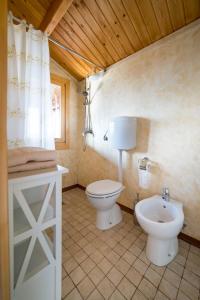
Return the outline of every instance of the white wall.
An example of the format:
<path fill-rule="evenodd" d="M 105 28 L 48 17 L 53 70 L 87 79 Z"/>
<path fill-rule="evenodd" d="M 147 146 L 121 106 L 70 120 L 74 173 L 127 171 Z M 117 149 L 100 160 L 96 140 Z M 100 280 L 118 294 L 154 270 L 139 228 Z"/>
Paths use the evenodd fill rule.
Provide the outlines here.
<path fill-rule="evenodd" d="M 117 151 L 112 149 L 107 142 L 103 141 L 103 136 L 112 117 L 119 115 L 132 115 L 138 117 L 137 148 L 124 154 L 124 182 L 126 189 L 120 200 L 123 204 L 131 207 L 138 191 L 142 198 L 161 192 L 161 188 L 165 185 L 169 187 L 171 193 L 171 197 L 183 203 L 187 226 L 185 232 L 196 238 L 200 239 L 200 22 L 199 20 L 155 43 L 124 60 L 112 66 L 106 73 L 94 97 L 91 109 L 95 137 L 89 139 L 89 145 L 85 153 L 81 149 L 79 153 L 78 183 L 85 186 L 95 180 L 110 178 L 117 179 Z M 151 184 L 148 190 L 141 189 L 138 184 L 137 160 L 147 155 L 156 165 L 152 170 Z M 79 121 L 82 122 L 83 116 L 83 107 L 79 106 Z M 92 84 L 93 94 L 99 82 Z M 81 138 L 81 131 L 78 136 Z"/>

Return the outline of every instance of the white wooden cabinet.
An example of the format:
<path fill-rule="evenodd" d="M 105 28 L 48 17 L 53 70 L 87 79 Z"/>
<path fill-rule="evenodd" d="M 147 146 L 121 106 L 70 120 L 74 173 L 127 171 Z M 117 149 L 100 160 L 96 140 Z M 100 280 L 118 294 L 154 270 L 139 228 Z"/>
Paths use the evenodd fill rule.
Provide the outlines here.
<path fill-rule="evenodd" d="M 9 189 L 9 228 L 10 248 L 11 300 L 61 300 L 61 255 L 62 247 L 61 242 L 62 206 L 62 174 L 69 172 L 65 168 L 58 166 L 56 168 L 30 172 L 17 173 L 9 177 L 8 185 Z"/>

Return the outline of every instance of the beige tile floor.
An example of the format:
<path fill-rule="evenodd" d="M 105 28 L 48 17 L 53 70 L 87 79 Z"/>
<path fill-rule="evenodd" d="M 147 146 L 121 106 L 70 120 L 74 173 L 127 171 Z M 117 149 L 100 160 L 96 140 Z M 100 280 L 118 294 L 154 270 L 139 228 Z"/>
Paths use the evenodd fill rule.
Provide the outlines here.
<path fill-rule="evenodd" d="M 66 300 L 77 300 L 84 299 L 93 300 L 110 299 L 114 300 L 129 299 L 140 300 L 147 299 L 166 300 L 164 299 L 193 300 L 200 299 L 200 249 L 194 247 L 180 240 L 179 243 L 179 252 L 174 261 L 166 267 L 158 267 L 150 263 L 145 254 L 145 248 L 146 236 L 139 227 L 134 224 L 132 215 L 127 213 L 123 212 L 123 222 L 109 230 L 105 231 L 98 230 L 95 226 L 95 211 L 87 201 L 84 191 L 77 189 L 63 193 L 63 273 L 62 298 Z"/>

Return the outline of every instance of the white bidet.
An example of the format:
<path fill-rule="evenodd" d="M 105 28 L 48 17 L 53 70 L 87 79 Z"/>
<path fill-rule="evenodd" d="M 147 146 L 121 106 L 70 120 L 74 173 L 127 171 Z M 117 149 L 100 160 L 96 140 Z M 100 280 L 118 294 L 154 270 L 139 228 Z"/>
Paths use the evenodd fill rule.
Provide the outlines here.
<path fill-rule="evenodd" d="M 178 243 L 177 236 L 180 232 L 183 226 L 184 219 L 183 208 L 182 204 L 178 202 L 173 200 L 167 201 L 163 200 L 161 196 L 158 195 L 142 200 L 136 204 L 135 211 L 137 219 L 140 225 L 143 229 L 148 235 L 147 243 L 146 248 L 146 253 L 147 257 L 150 261 L 156 265 L 161 266 L 167 265 L 170 261 L 171 262 L 176 255 L 178 251 Z"/>

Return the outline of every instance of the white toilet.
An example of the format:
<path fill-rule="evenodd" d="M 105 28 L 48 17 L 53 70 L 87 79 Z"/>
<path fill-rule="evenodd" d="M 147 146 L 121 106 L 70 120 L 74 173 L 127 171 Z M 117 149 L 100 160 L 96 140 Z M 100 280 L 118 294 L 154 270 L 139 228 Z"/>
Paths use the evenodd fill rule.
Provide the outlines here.
<path fill-rule="evenodd" d="M 110 228 L 121 222 L 122 218 L 121 210 L 119 206 L 116 202 L 124 188 L 122 182 L 123 178 L 122 173 L 122 151 L 127 150 L 133 149 L 136 145 L 136 132 L 137 118 L 130 116 L 120 116 L 113 118 L 109 125 L 108 136 L 104 136 L 105 140 L 109 140 L 112 148 L 117 149 L 119 153 L 118 168 L 118 181 L 109 180 L 107 179 L 94 182 L 88 185 L 86 189 L 86 194 L 89 201 L 96 209 L 97 214 L 96 219 L 96 227 L 102 230 L 105 230 Z"/>
<path fill-rule="evenodd" d="M 181 203 L 173 200 L 167 201 L 163 200 L 161 196 L 156 195 L 152 197 L 142 200 L 136 204 L 135 210 L 137 219 L 140 225 L 143 229 L 148 235 L 146 250 L 147 257 L 150 261 L 156 265 L 160 266 L 164 266 L 171 262 L 176 255 L 178 251 L 178 243 L 177 236 L 180 232 L 183 226 L 184 219 L 183 208 Z"/>
<path fill-rule="evenodd" d="M 86 194 L 89 201 L 96 209 L 96 227 L 101 230 L 105 230 L 110 228 L 121 222 L 122 218 L 121 210 L 119 206 L 116 202 L 124 188 L 121 182 L 110 180 L 102 180 L 94 182 L 88 185 L 86 189 Z"/>

